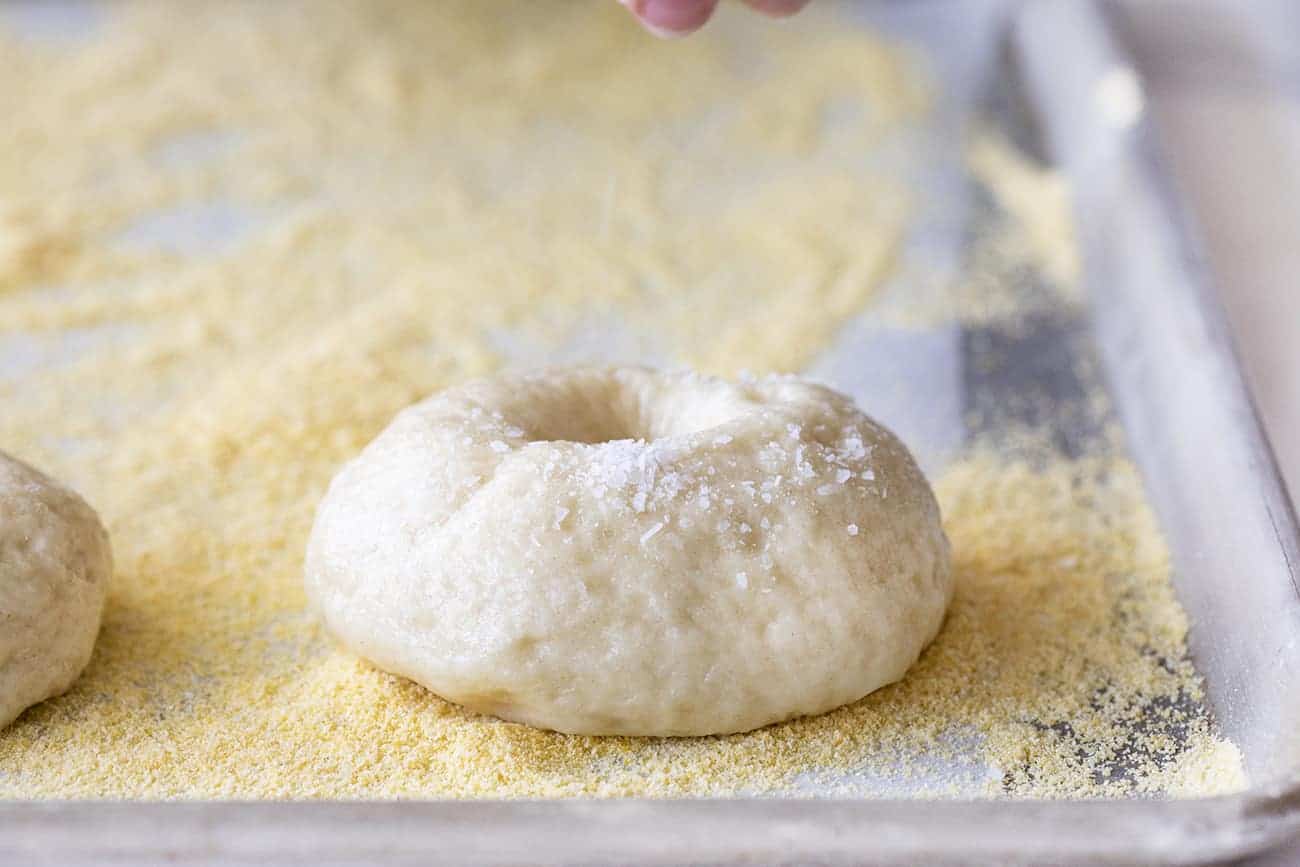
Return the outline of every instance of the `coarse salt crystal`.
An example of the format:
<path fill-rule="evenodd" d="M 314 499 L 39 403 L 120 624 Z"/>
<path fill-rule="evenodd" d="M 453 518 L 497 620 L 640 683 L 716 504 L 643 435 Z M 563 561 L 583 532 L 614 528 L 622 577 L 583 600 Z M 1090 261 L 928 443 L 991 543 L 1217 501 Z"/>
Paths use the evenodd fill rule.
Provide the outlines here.
<path fill-rule="evenodd" d="M 850 536 L 855 536 L 859 534 L 859 529 L 856 524 L 850 523 L 847 527 L 847 531 Z"/>
<path fill-rule="evenodd" d="M 827 496 L 835 491 L 835 486 L 831 484 L 824 484 L 819 486 L 816 490 L 817 496 Z"/>
<path fill-rule="evenodd" d="M 660 532 L 665 527 L 665 522 L 659 521 L 640 536 L 640 544 L 644 545 L 647 542 Z"/>
<path fill-rule="evenodd" d="M 563 521 L 569 513 L 569 509 L 565 507 L 557 507 L 555 512 L 554 523 L 555 528 L 559 529 Z"/>
<path fill-rule="evenodd" d="M 490 444 L 491 449 L 495 452 L 500 453 L 504 453 L 510 450 L 509 446 L 504 441 L 498 440 L 493 440 Z"/>
<path fill-rule="evenodd" d="M 681 489 L 683 482 L 680 474 L 675 472 L 665 472 L 661 478 L 659 487 L 661 494 L 664 498 L 671 499 L 677 496 Z"/>
<path fill-rule="evenodd" d="M 860 436 L 855 435 L 851 435 L 842 439 L 839 450 L 842 455 L 847 458 L 861 458 L 867 456 L 868 450 Z"/>
<path fill-rule="evenodd" d="M 796 448 L 795 457 L 795 463 L 799 478 L 807 480 L 813 478 L 816 474 L 810 462 L 805 459 L 805 447 L 801 445 Z"/>
<path fill-rule="evenodd" d="M 735 581 L 738 587 L 745 590 L 749 585 L 747 573 L 742 571 L 735 574 Z"/>
<path fill-rule="evenodd" d="M 845 484 L 852 476 L 851 470 L 843 469 L 839 469 L 836 474 L 835 479 L 837 484 Z"/>

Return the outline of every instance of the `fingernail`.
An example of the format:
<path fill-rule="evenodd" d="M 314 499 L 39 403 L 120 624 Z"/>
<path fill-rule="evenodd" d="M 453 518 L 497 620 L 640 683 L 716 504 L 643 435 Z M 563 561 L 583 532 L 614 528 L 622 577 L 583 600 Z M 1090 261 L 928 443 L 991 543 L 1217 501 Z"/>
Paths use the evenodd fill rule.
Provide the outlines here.
<path fill-rule="evenodd" d="M 776 17 L 790 17 L 807 5 L 808 0 L 745 0 L 751 7 L 765 14 Z"/>
<path fill-rule="evenodd" d="M 642 17 L 640 20 L 642 27 L 657 37 L 670 40 L 683 38 L 688 35 L 692 31 L 686 30 L 672 30 L 661 27 Z"/>
<path fill-rule="evenodd" d="M 684 35 L 701 27 L 710 16 L 717 0 L 628 0 L 625 4 L 637 14 L 646 28 L 657 35 L 670 38 Z"/>

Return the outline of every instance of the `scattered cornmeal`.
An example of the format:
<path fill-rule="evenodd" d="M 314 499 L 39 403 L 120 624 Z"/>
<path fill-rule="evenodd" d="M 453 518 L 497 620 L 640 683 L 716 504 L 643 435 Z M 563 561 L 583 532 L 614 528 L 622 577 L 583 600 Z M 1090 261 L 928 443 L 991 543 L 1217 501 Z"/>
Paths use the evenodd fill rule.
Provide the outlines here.
<path fill-rule="evenodd" d="M 1245 785 L 1237 749 L 1215 734 L 1185 649 L 1186 620 L 1172 593 L 1166 552 L 1133 467 L 1117 457 L 1030 463 L 978 450 L 952 463 L 936 482 L 956 562 L 957 594 L 944 630 L 907 679 L 842 710 L 733 737 L 655 740 L 563 736 L 471 715 L 333 648 L 305 611 L 300 566 L 314 507 L 331 475 L 405 405 L 439 388 L 519 359 L 583 356 L 572 340 L 611 329 L 621 351 L 725 372 L 799 369 L 813 359 L 888 278 L 909 218 L 907 189 L 882 161 L 926 109 L 925 86 L 904 52 L 824 13 L 778 29 L 730 12 L 700 37 L 669 45 L 646 39 L 612 2 L 564 4 L 395 3 L 332 3 L 112 5 L 96 9 L 94 39 L 30 43 L 0 30 L 0 112 L 0 443 L 81 488 L 109 524 L 118 563 L 96 656 L 72 692 L 29 711 L 0 735 L 0 795 L 7 797 L 330 797 L 845 794 L 1038 796 L 1219 793 Z"/>

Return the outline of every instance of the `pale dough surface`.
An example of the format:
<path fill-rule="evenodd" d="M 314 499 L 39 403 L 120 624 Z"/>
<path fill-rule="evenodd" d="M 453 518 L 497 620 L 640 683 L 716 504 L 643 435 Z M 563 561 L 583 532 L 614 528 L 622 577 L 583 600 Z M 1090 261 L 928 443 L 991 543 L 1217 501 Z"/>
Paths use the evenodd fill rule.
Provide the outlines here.
<path fill-rule="evenodd" d="M 112 561 L 108 537 L 94 510 L 75 493 L 22 462 L 0 452 L 0 727 L 10 724 L 25 708 L 66 691 L 88 663 L 99 627 Z"/>
<path fill-rule="evenodd" d="M 843 705 L 902 677 L 937 631 L 952 593 L 948 546 L 931 489 L 903 444 L 837 392 L 788 377 L 734 383 L 687 373 L 664 374 L 642 368 L 572 369 L 486 379 L 443 392 L 406 410 L 334 479 L 318 511 L 306 556 L 306 588 L 331 632 L 358 655 L 474 710 L 538 726 L 573 733 L 679 735 L 737 732 Z"/>

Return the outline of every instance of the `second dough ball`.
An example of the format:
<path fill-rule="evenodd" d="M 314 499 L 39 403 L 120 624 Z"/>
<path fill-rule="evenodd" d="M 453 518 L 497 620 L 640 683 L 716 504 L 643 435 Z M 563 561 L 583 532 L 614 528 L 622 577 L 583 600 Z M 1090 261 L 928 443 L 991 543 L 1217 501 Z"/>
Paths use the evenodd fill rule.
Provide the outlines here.
<path fill-rule="evenodd" d="M 784 376 L 738 383 L 640 368 L 578 369 L 482 380 L 441 393 L 406 410 L 335 478 L 318 511 L 306 558 L 306 588 L 330 630 L 358 655 L 474 710 L 564 733 L 694 735 L 735 732 L 838 707 L 902 677 L 939 628 L 952 593 L 948 546 L 932 491 L 903 443 L 833 390 Z"/>
<path fill-rule="evenodd" d="M 28 707 L 67 690 L 89 662 L 98 631 L 112 565 L 109 539 L 94 510 L 75 493 L 27 465 L 0 452 L 0 728 L 8 724 Z"/>

